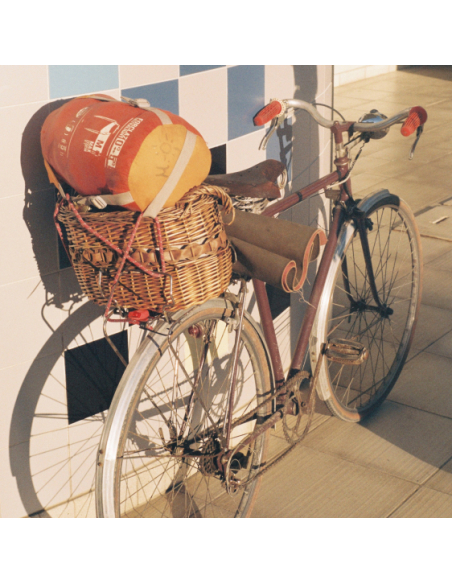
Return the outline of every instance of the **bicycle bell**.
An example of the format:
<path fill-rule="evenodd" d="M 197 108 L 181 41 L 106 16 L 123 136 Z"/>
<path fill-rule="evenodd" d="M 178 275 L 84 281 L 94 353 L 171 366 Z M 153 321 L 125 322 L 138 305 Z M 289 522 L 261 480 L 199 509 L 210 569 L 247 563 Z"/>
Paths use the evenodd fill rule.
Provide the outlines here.
<path fill-rule="evenodd" d="M 372 123 L 377 123 L 389 118 L 375 109 L 372 109 L 370 112 L 362 116 L 357 122 L 363 122 L 371 124 Z M 380 130 L 376 132 L 370 132 L 369 137 L 372 139 L 380 139 L 384 137 L 388 132 L 390 127 Z"/>

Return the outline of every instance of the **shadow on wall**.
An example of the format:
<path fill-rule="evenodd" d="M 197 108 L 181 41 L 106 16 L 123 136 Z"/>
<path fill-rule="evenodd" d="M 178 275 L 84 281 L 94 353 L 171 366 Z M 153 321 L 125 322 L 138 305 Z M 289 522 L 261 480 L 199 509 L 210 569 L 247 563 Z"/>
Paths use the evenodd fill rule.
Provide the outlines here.
<path fill-rule="evenodd" d="M 279 145 L 279 159 L 287 166 L 289 178 L 292 182 L 291 192 L 296 191 L 319 179 L 319 162 L 320 150 L 318 125 L 307 112 L 299 110 L 290 123 L 289 119 L 276 131 Z M 311 288 L 315 275 L 314 263 L 309 269 L 307 281 L 302 290 L 303 296 L 297 293 L 291 295 L 272 287 L 267 286 L 272 313 L 274 319 L 291 305 L 291 332 L 290 336 L 291 352 L 296 348 L 300 326 L 304 316 L 306 304 L 303 300 L 309 298 Z M 282 214 L 281 218 L 300 224 L 306 224 L 323 227 L 328 225 L 329 215 L 329 210 L 320 196 L 314 196 Z M 293 98 L 311 103 L 315 102 L 318 89 L 317 66 L 293 66 L 293 70 L 295 90 Z"/>
<path fill-rule="evenodd" d="M 48 274 L 71 265 L 60 243 L 52 218 L 55 205 L 55 188 L 50 183 L 44 166 L 40 143 L 40 134 L 43 123 L 49 114 L 69 101 L 69 99 L 49 103 L 37 111 L 30 120 L 24 130 L 21 147 L 21 163 L 22 171 L 25 182 L 25 196 L 23 218 L 30 232 L 34 254 L 43 283 L 46 288 L 46 305 L 53 304 L 60 308 L 69 301 L 76 303 L 80 302 L 83 297 L 75 279 L 71 279 L 71 285 L 58 286 L 58 278 L 43 278 Z"/>
<path fill-rule="evenodd" d="M 40 143 L 40 132 L 47 115 L 70 100 L 58 100 L 43 107 L 33 115 L 24 130 L 21 147 L 21 164 L 25 185 L 25 200 L 23 217 L 30 233 L 34 255 L 46 294 L 46 299 L 40 315 L 53 332 L 36 356 L 21 385 L 12 414 L 9 439 L 11 468 L 23 506 L 29 515 L 41 513 L 41 517 L 47 515 L 42 508 L 60 503 L 58 492 L 62 489 L 69 489 L 68 485 L 61 486 L 61 476 L 71 475 L 71 491 L 74 487 L 75 463 L 66 457 L 57 463 L 51 461 L 47 467 L 36 470 L 36 461 L 47 457 L 52 449 L 43 451 L 39 434 L 34 436 L 33 425 L 39 418 L 47 418 L 52 429 L 52 420 L 62 419 L 60 427 L 83 420 L 87 427 L 86 436 L 92 439 L 93 434 L 99 433 L 105 410 L 109 407 L 118 379 L 116 359 L 105 352 L 104 340 L 88 342 L 84 331 L 102 315 L 104 309 L 89 301 L 77 307 L 84 298 L 72 268 L 64 270 L 70 263 L 61 245 L 53 221 L 56 198 L 55 188 L 50 185 L 43 161 Z M 65 386 L 66 397 L 43 413 L 37 413 L 38 403 L 45 393 L 44 388 L 53 374 L 52 370 L 63 356 L 59 353 L 49 354 L 58 343 L 64 348 L 64 361 L 66 377 L 59 382 Z M 65 311 L 62 324 L 55 330 L 50 327 L 45 317 L 45 310 L 50 304 Z M 52 273 L 59 273 L 57 278 L 45 277 Z M 72 344 L 82 346 L 65 350 Z M 89 446 L 81 447 L 88 454 Z M 53 484 L 58 485 L 51 494 Z M 97 448 L 99 436 L 93 448 Z M 46 483 L 42 485 L 43 475 Z"/>
<path fill-rule="evenodd" d="M 35 437 L 32 430 L 35 420 L 43 414 L 36 414 L 37 407 L 45 386 L 57 362 L 60 358 L 59 354 L 48 355 L 48 347 L 53 346 L 55 336 L 64 338 L 68 344 L 75 340 L 84 328 L 101 315 L 98 307 L 90 302 L 82 305 L 61 324 L 43 346 L 30 367 L 23 381 L 13 409 L 10 430 L 10 444 L 16 444 L 19 440 L 22 448 L 10 448 L 10 460 L 11 470 L 16 479 L 17 487 L 22 504 L 29 516 L 40 512 L 42 518 L 51 516 L 43 509 L 62 502 L 59 498 L 59 491 L 70 487 L 62 481 L 61 476 L 75 475 L 77 469 L 72 469 L 67 456 L 60 460 L 55 455 L 56 460 L 50 460 L 44 468 L 34 468 L 35 462 L 45 458 L 46 454 L 50 454 L 53 449 L 49 444 L 40 448 L 39 436 Z M 91 453 L 87 449 L 97 449 L 100 435 L 97 425 L 93 424 L 99 434 L 94 446 L 81 446 L 88 457 Z M 50 421 L 59 415 L 58 403 L 53 411 L 48 411 L 45 415 Z M 104 414 L 101 413 L 85 421 L 103 421 Z M 44 501 L 40 494 L 45 486 Z M 42 476 L 44 476 L 45 484 L 43 485 Z M 86 434 L 91 437 L 92 431 Z M 73 399 L 78 399 L 74 394 Z"/>

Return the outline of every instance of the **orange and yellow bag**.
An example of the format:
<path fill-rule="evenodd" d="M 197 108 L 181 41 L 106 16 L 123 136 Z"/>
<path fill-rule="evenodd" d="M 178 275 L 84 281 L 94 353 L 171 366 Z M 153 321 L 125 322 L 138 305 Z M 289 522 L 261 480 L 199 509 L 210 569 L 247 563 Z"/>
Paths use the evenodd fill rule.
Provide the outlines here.
<path fill-rule="evenodd" d="M 97 199 L 98 206 L 117 205 L 144 212 L 146 216 L 155 217 L 162 208 L 172 206 L 192 188 L 201 184 L 208 174 L 211 166 L 211 155 L 206 143 L 198 131 L 182 118 L 170 112 L 150 107 L 139 107 L 140 100 L 124 103 L 107 96 L 97 95 L 73 99 L 50 114 L 44 122 L 41 133 L 41 147 L 51 181 L 55 182 L 52 172 L 71 186 L 81 195 Z"/>

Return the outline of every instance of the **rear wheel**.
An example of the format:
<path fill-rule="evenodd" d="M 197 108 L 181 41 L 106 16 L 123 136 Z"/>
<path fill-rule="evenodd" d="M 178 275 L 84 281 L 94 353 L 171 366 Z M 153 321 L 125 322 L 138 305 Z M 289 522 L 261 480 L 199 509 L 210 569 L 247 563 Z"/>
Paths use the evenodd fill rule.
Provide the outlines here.
<path fill-rule="evenodd" d="M 236 333 L 229 324 L 232 308 L 225 300 L 214 300 L 186 313 L 169 334 L 167 324 L 144 341 L 125 373 L 109 412 L 100 448 L 105 453 L 102 466 L 98 467 L 96 488 L 98 515 L 106 517 L 249 517 L 256 496 L 260 479 L 256 475 L 264 460 L 268 433 L 262 434 L 234 456 L 229 470 L 233 484 L 239 485 L 236 489 L 226 488 L 225 471 L 218 462 L 223 442 L 223 425 L 227 409 L 229 381 L 231 373 L 231 355 Z M 266 352 L 250 316 L 245 313 L 240 340 L 237 382 L 233 410 L 234 427 L 231 434 L 230 449 L 262 424 L 269 406 L 262 402 L 271 395 L 270 374 Z M 245 416 L 253 410 L 255 415 Z"/>
<path fill-rule="evenodd" d="M 362 344 L 369 352 L 368 358 L 359 365 L 349 365 L 330 360 L 325 356 L 321 367 L 318 385 L 318 392 L 333 414 L 346 421 L 358 422 L 382 403 L 394 385 L 405 363 L 413 338 L 421 300 L 422 278 L 422 263 L 420 237 L 412 212 L 403 201 L 386 191 L 362 201 L 360 205 L 372 223 L 372 229 L 367 231 L 377 291 L 383 309 L 378 310 L 370 286 L 359 234 L 351 223 L 344 226 L 339 237 L 338 247 L 331 266 L 312 332 L 310 348 L 312 365 L 315 367 L 323 343 L 327 343 L 334 339 L 341 339 Z"/>

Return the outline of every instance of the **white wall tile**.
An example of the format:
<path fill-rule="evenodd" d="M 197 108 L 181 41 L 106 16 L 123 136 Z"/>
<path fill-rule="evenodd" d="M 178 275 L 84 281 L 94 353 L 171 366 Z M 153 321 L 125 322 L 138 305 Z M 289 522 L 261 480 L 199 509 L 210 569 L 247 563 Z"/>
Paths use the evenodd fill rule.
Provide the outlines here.
<path fill-rule="evenodd" d="M 64 363 L 62 355 L 56 354 L 0 370 L 0 449 L 14 446 L 29 441 L 42 434 L 66 428 L 68 424 Z"/>
<path fill-rule="evenodd" d="M 71 496 L 76 498 L 82 495 L 94 490 L 94 484 L 97 455 L 106 412 L 72 424 L 69 428 L 71 479 L 72 490 Z"/>
<path fill-rule="evenodd" d="M 66 429 L 60 431 L 48 433 L 37 437 L 28 443 L 22 443 L 11 448 L 0 450 L 0 496 L 2 517 L 23 517 L 51 506 L 57 505 L 66 501 L 70 498 L 70 480 L 68 450 L 68 433 Z"/>
<path fill-rule="evenodd" d="M 397 65 L 334 65 L 334 85 L 337 87 L 353 82 L 372 77 L 397 70 Z"/>
<path fill-rule="evenodd" d="M 40 102 L 49 98 L 48 79 L 48 67 L 45 65 L 0 65 L 0 77 L 1 81 L 0 88 L 0 107 L 7 106 L 16 106 L 22 104 L 36 102 Z"/>
<path fill-rule="evenodd" d="M 271 98 L 285 99 L 293 97 L 295 89 L 294 74 L 293 66 L 289 65 L 265 65 L 265 102 L 268 103 Z"/>
<path fill-rule="evenodd" d="M 127 88 L 161 82 L 179 77 L 179 65 L 119 65 L 119 80 L 121 88 Z"/>
<path fill-rule="evenodd" d="M 0 142 L 0 157 L 3 169 L 1 179 L 0 198 L 24 194 L 27 181 L 27 189 L 31 187 L 33 191 L 48 188 L 49 184 L 42 159 L 39 141 L 39 134 L 40 126 L 48 114 L 49 110 L 47 101 L 11 107 L 0 108 L 0 126 L 2 130 L 3 138 Z"/>
<path fill-rule="evenodd" d="M 6 285 L 0 287 L 0 305 L 5 307 L 2 322 L 2 334 L 0 338 L 0 369 L 46 356 L 61 352 L 63 348 L 61 330 L 57 329 L 61 323 L 62 312 L 51 302 L 52 294 L 48 291 L 55 290 L 59 295 L 59 274 L 53 274 L 42 278 L 34 278 Z"/>
<path fill-rule="evenodd" d="M 18 517 L 49 508 L 45 516 L 94 516 L 93 482 L 95 457 L 103 421 L 102 413 L 68 426 L 63 351 L 102 338 L 102 309 L 84 298 L 72 269 L 58 270 L 52 215 L 53 196 L 43 164 L 39 140 L 40 128 L 47 115 L 58 103 L 49 103 L 46 66 L 27 67 L 0 68 L 0 121 L 5 137 L 0 146 L 2 162 L 0 197 L 2 248 L 0 255 L 0 303 L 5 307 L 0 344 L 0 506 L 3 516 Z M 228 142 L 228 120 L 227 67 L 181 77 L 179 81 L 179 113 L 198 129 L 211 147 L 227 144 L 227 172 L 239 171 L 265 159 L 266 153 L 257 149 L 265 130 L 261 130 Z M 328 162 L 328 137 L 313 124 L 308 126 L 302 154 L 306 176 L 313 181 L 317 172 L 323 173 Z M 120 66 L 120 87 L 124 88 L 161 82 L 179 77 L 179 66 Z M 265 97 L 292 97 L 295 91 L 293 66 L 266 66 Z M 281 344 L 284 367 L 289 367 L 290 346 L 299 330 L 298 313 L 286 311 L 276 319 L 277 334 Z M 332 94 L 330 66 L 318 66 L 317 71 L 317 97 L 328 104 Z M 313 200 L 301 205 L 300 212 L 304 222 L 315 219 L 318 206 Z M 134 326 L 129 331 L 131 357 L 137 345 L 140 331 Z M 311 76 L 301 75 L 308 96 Z M 103 92 L 119 100 L 120 89 Z M 309 152 L 309 143 L 319 145 L 315 153 Z M 111 325 L 108 332 L 115 333 L 120 325 Z M 14 248 L 14 257 L 10 258 L 9 248 Z M 253 313 L 258 318 L 255 304 Z"/>
<path fill-rule="evenodd" d="M 33 204 L 22 195 L 0 199 L 0 214 L 2 226 L 0 253 L 0 286 L 6 284 L 36 276 L 49 274 L 58 270 L 57 243 L 57 235 L 52 216 L 55 204 L 53 191 L 41 191 L 33 195 Z M 39 255 L 39 266 L 35 257 Z"/>
<path fill-rule="evenodd" d="M 70 472 L 68 438 L 68 432 L 66 428 L 65 430 L 43 434 L 32 439 L 30 443 L 30 464 L 29 466 L 34 490 L 44 509 L 52 506 L 61 504 L 69 499 L 71 494 L 70 485 Z"/>
<path fill-rule="evenodd" d="M 227 67 L 207 71 L 194 75 L 187 75 L 179 79 L 179 114 L 198 130 L 206 141 L 209 148 L 227 143 L 228 133 L 228 108 L 227 85 Z"/>
<path fill-rule="evenodd" d="M 78 518 L 82 519 L 89 518 L 96 518 L 96 511 L 95 494 L 93 490 L 73 500 L 74 508 L 74 518 Z"/>
<path fill-rule="evenodd" d="M 259 150 L 259 146 L 265 134 L 265 130 L 261 130 L 246 135 L 231 141 L 227 142 L 227 172 L 231 173 L 240 171 L 252 166 L 266 159 L 266 150 Z"/>
<path fill-rule="evenodd" d="M 81 290 L 78 284 L 75 273 L 71 267 L 60 272 L 61 284 L 62 312 L 63 323 L 62 330 L 63 346 L 64 350 L 72 349 L 100 339 L 104 338 L 103 325 L 103 315 L 106 307 L 99 306 L 90 301 L 87 296 L 82 296 Z M 122 323 L 109 322 L 107 326 L 107 334 L 112 335 L 126 329 L 128 333 L 129 359 L 133 355 L 143 336 L 143 331 L 137 326 L 129 326 Z M 72 301 L 76 298 L 77 302 Z"/>

